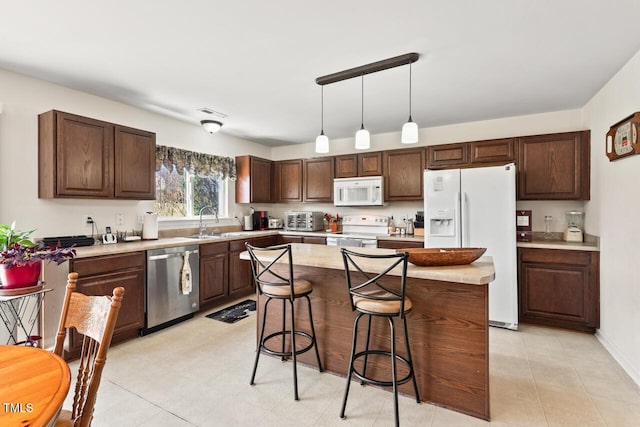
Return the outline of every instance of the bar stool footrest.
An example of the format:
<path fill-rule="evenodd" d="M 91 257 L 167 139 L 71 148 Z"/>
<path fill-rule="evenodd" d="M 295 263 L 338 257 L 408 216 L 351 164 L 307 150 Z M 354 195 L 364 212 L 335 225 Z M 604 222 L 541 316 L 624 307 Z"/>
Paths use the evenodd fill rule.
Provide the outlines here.
<path fill-rule="evenodd" d="M 292 335 L 290 330 L 285 330 L 272 333 L 265 337 L 260 345 L 260 349 L 266 353 L 272 355 L 282 357 L 293 357 L 292 351 L 285 351 L 285 352 L 273 350 L 266 345 L 270 339 L 288 335 L 288 336 Z M 315 342 L 314 338 L 308 333 L 303 331 L 295 331 L 295 335 L 304 337 L 310 340 L 310 343 L 306 346 L 302 348 L 295 351 L 296 355 L 302 354 L 310 350 L 314 346 Z"/>
<path fill-rule="evenodd" d="M 357 370 L 354 363 L 360 358 L 365 356 L 374 354 L 387 356 L 391 359 L 391 352 L 383 350 L 369 350 L 359 352 L 354 355 L 353 364 L 353 375 L 363 382 L 379 386 L 389 387 L 393 387 L 393 381 L 381 381 L 364 375 Z M 396 354 L 396 360 L 404 364 L 409 370 L 406 376 L 397 380 L 397 384 L 400 385 L 409 381 L 413 378 L 414 374 L 412 366 L 406 358 L 400 355 Z"/>

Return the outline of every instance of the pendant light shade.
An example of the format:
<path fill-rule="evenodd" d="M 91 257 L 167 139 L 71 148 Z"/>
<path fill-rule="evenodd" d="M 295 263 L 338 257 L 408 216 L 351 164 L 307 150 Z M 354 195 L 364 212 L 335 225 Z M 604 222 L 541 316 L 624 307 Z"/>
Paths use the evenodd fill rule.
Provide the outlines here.
<path fill-rule="evenodd" d="M 409 117 L 408 122 L 404 124 L 402 128 L 401 139 L 401 143 L 406 144 L 412 144 L 418 142 L 418 127 L 416 123 L 412 121 L 411 112 L 411 81 L 412 83 L 411 63 L 409 63 L 410 68 L 409 89 Z"/>
<path fill-rule="evenodd" d="M 220 121 L 210 120 L 203 120 L 200 122 L 203 128 L 208 132 L 212 134 L 218 132 L 222 126 L 222 124 Z"/>
<path fill-rule="evenodd" d="M 362 74 L 361 93 L 361 101 L 362 99 L 361 108 L 361 128 L 357 132 L 355 138 L 355 149 L 370 149 L 370 135 L 368 131 L 364 127 L 363 121 L 364 113 L 364 74 Z"/>
<path fill-rule="evenodd" d="M 324 86 L 321 86 L 321 133 L 317 136 L 315 144 L 315 152 L 322 154 L 329 152 L 329 141 L 328 137 L 324 134 L 323 127 L 323 90 Z"/>

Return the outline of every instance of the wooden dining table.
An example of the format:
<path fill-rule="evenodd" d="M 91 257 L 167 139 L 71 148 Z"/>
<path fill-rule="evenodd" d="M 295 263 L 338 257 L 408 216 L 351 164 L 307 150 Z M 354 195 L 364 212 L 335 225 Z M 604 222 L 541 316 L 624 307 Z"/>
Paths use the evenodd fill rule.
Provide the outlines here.
<path fill-rule="evenodd" d="M 70 371 L 66 362 L 57 355 L 39 348 L 27 346 L 13 345 L 0 345 L 0 426 L 6 427 L 19 426 L 46 426 L 53 425 L 67 395 L 70 385 Z"/>

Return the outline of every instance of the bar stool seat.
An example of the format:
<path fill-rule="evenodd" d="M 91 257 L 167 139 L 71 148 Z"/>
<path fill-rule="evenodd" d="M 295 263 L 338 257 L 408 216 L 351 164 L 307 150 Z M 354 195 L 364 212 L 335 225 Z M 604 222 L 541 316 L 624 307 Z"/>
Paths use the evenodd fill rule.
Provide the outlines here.
<path fill-rule="evenodd" d="M 347 380 L 340 416 L 344 420 L 352 376 L 358 378 L 364 386 L 365 383 L 385 387 L 392 387 L 394 396 L 395 425 L 399 427 L 398 386 L 413 381 L 416 402 L 421 403 L 411 356 L 406 316 L 412 310 L 412 302 L 405 294 L 408 253 L 378 254 L 359 253 L 342 247 L 341 252 L 343 257 L 345 272 L 352 310 L 358 313 L 354 321 L 352 347 L 350 356 Z M 390 349 L 382 348 L 370 349 L 372 317 L 387 318 L 390 334 Z M 386 356 L 390 360 L 392 380 L 383 380 L 367 374 L 367 363 L 369 355 Z M 402 320 L 406 350 L 406 356 L 397 354 L 394 318 Z M 365 348 L 357 352 L 358 325 L 361 319 L 366 316 L 368 320 Z M 404 365 L 407 373 L 402 378 L 398 378 L 397 365 L 398 361 Z M 392 270 L 397 271 L 397 267 L 401 267 L 401 275 L 389 274 Z M 363 265 L 377 272 L 373 273 L 364 270 Z M 362 360 L 362 364 L 358 363 L 356 368 L 356 362 Z"/>
<path fill-rule="evenodd" d="M 283 361 L 291 357 L 293 364 L 294 400 L 298 401 L 297 364 L 296 357 L 314 348 L 318 364 L 319 372 L 323 371 L 318 349 L 309 295 L 314 288 L 310 281 L 294 277 L 291 245 L 279 245 L 262 248 L 256 247 L 246 243 L 246 247 L 251 259 L 253 278 L 259 293 L 265 297 L 262 320 L 252 375 L 250 384 L 255 386 L 255 378 L 261 352 L 281 357 Z M 265 327 L 270 303 L 275 300 L 282 300 L 282 325 L 280 329 L 265 336 Z M 310 333 L 296 329 L 295 300 L 301 298 L 306 298 L 310 324 Z M 296 337 L 303 337 L 308 344 L 302 347 L 296 345 Z M 287 273 L 281 273 L 282 269 L 274 271 L 280 260 L 280 266 L 284 265 L 288 267 Z M 257 256 L 261 253 L 267 253 L 269 261 L 263 261 Z M 280 340 L 280 349 L 274 349 L 272 340 Z M 290 336 L 290 347 L 286 349 L 285 340 Z M 286 312 L 287 302 L 289 302 L 290 310 L 290 317 Z M 287 329 L 286 321 L 289 316 L 291 329 Z"/>

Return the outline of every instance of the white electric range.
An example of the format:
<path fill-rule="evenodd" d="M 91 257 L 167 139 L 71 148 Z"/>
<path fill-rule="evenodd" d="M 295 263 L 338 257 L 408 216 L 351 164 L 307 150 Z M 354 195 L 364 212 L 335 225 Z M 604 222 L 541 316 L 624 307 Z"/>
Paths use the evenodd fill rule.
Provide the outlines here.
<path fill-rule="evenodd" d="M 342 233 L 327 236 L 327 245 L 332 246 L 369 247 L 377 247 L 377 236 L 388 236 L 389 217 L 385 216 L 367 215 L 345 215 L 342 220 Z"/>

